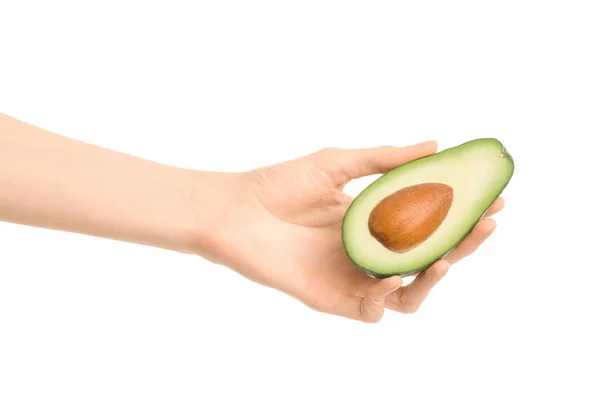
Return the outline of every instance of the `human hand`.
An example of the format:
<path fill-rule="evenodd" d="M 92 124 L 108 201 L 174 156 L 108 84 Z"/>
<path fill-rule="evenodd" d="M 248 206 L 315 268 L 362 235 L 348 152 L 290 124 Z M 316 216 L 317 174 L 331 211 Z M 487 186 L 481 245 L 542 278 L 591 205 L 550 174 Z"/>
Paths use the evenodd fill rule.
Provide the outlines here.
<path fill-rule="evenodd" d="M 0 192 L 0 221 L 4 221 L 113 239 L 201 255 L 211 261 L 225 265 L 250 279 L 288 294 L 317 310 L 367 322 L 379 322 L 386 308 L 405 313 L 416 311 L 431 289 L 446 273 L 451 264 L 472 253 L 494 229 L 495 223 L 490 218 L 481 220 L 466 239 L 444 258 L 416 276 L 412 283 L 402 287 L 403 278 L 396 276 L 381 280 L 370 278 L 349 261 L 342 243 L 341 223 L 352 198 L 344 193 L 343 188 L 352 179 L 385 172 L 406 162 L 434 153 L 438 146 L 431 142 L 404 148 L 388 147 L 349 150 L 325 149 L 298 159 L 242 173 L 203 172 L 164 165 L 63 137 L 0 113 L 0 178 L 3 188 Z M 504 203 L 500 198 L 490 208 L 488 216 L 500 210 Z"/>
<path fill-rule="evenodd" d="M 403 313 L 413 313 L 418 309 L 431 290 L 448 271 L 449 266 L 474 252 L 494 230 L 496 224 L 489 216 L 503 209 L 503 198 L 497 199 L 485 216 L 464 240 L 444 258 L 416 276 L 410 284 L 404 286 L 402 277 L 394 276 L 379 280 L 368 276 L 349 261 L 343 246 L 341 236 L 341 223 L 352 198 L 343 192 L 346 183 L 356 178 L 383 173 L 402 164 L 436 152 L 436 142 L 426 142 L 408 147 L 384 147 L 361 149 L 340 149 L 330 148 L 290 161 L 238 174 L 228 175 L 228 181 L 219 184 L 227 190 L 231 201 L 213 203 L 210 217 L 205 216 L 201 222 L 210 230 L 202 236 L 203 246 L 202 253 L 214 262 L 223 264 L 254 281 L 281 291 L 299 300 L 317 311 L 338 315 L 366 322 L 380 322 L 386 308 Z"/>

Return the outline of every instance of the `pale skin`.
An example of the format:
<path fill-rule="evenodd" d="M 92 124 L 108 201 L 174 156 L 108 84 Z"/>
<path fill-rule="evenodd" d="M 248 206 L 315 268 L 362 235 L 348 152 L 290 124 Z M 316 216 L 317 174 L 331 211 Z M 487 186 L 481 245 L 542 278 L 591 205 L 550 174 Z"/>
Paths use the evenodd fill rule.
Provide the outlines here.
<path fill-rule="evenodd" d="M 491 217 L 504 207 L 504 199 L 498 198 L 467 238 L 446 256 L 418 275 L 407 286 L 399 275 L 377 280 L 367 276 L 349 261 L 342 245 L 340 224 L 352 198 L 343 192 L 345 185 L 355 178 L 380 174 L 407 162 L 437 152 L 437 144 L 431 141 L 404 147 L 385 146 L 361 149 L 328 148 L 290 161 L 239 173 L 201 171 L 172 167 L 71 139 L 0 113 L 0 221 L 71 232 L 145 245 L 201 256 L 210 262 L 228 267 L 250 280 L 285 293 L 318 311 L 370 323 L 380 322 L 386 310 L 413 314 L 453 264 L 474 252 L 495 229 L 495 221 Z"/>

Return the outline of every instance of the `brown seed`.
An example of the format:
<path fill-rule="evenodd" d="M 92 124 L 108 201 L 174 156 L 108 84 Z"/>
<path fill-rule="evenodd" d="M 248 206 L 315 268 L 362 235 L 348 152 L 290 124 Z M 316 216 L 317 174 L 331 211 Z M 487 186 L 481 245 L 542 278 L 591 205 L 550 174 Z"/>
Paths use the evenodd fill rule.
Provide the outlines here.
<path fill-rule="evenodd" d="M 426 240 L 439 226 L 445 218 L 453 201 L 453 189 L 449 186 L 439 183 L 423 183 L 404 188 L 388 196 L 378 203 L 372 211 L 369 218 L 369 229 L 372 235 L 383 245 L 388 249 L 397 252 L 405 252 L 417 246 Z"/>

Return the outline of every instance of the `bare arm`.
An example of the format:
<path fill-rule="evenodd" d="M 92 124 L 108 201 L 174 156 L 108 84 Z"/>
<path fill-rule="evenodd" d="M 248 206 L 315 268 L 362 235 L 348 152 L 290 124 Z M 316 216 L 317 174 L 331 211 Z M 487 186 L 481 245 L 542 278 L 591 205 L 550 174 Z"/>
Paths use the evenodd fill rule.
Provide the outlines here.
<path fill-rule="evenodd" d="M 0 113 L 0 221 L 4 221 L 46 228 L 68 231 L 182 251 L 190 251 L 190 230 L 195 226 L 190 214 L 194 189 L 201 173 L 171 167 L 67 138 L 31 125 Z"/>

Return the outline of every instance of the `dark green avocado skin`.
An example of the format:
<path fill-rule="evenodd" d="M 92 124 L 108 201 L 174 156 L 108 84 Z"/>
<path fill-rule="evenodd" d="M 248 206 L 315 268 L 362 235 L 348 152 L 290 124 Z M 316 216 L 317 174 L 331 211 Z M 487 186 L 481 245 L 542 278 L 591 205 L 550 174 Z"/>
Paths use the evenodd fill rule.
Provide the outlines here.
<path fill-rule="evenodd" d="M 501 150 L 502 156 L 510 161 L 513 166 L 513 171 L 510 176 L 500 190 L 498 194 L 490 204 L 479 216 L 478 220 L 472 224 L 464 234 L 459 237 L 451 247 L 444 254 L 439 256 L 433 260 L 417 268 L 407 272 L 385 273 L 380 273 L 374 272 L 361 266 L 351 257 L 345 244 L 344 234 L 342 230 L 342 239 L 347 256 L 353 265 L 357 267 L 364 273 L 373 278 L 382 279 L 396 275 L 404 277 L 411 276 L 426 270 L 435 263 L 446 256 L 468 236 L 477 224 L 485 215 L 485 214 L 494 202 L 502 193 L 506 188 L 510 182 L 514 173 L 514 159 L 504 146 L 498 141 L 501 146 Z M 404 164 L 388 172 L 390 172 L 416 161 L 439 154 L 440 152 L 420 158 Z M 475 141 L 476 140 L 472 140 L 455 147 L 444 150 L 451 150 L 466 145 Z"/>

